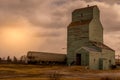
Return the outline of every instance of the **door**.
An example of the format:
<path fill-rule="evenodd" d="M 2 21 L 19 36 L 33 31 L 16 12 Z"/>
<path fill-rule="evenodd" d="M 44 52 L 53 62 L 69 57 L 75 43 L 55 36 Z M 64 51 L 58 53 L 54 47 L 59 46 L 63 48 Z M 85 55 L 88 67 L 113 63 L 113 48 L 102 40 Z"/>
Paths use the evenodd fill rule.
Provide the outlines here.
<path fill-rule="evenodd" d="M 108 64 L 109 66 L 108 61 L 108 60 L 104 58 L 105 59 L 100 59 L 99 64 L 99 69 L 103 70 L 107 70 L 109 68 Z"/>
<path fill-rule="evenodd" d="M 76 54 L 76 65 L 81 65 L 81 54 Z"/>

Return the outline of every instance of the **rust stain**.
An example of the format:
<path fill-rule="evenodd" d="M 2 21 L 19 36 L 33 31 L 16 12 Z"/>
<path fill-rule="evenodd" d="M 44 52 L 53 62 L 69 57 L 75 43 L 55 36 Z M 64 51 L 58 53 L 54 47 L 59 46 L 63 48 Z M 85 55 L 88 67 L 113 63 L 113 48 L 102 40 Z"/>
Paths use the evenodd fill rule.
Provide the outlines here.
<path fill-rule="evenodd" d="M 82 20 L 80 21 L 72 22 L 68 27 L 80 25 L 89 24 L 91 20 Z"/>

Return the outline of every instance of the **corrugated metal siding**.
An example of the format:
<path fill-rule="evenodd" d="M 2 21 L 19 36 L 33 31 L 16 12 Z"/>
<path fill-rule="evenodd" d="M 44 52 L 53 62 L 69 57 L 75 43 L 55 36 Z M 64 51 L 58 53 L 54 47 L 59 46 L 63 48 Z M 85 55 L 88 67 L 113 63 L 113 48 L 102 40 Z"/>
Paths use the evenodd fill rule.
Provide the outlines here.
<path fill-rule="evenodd" d="M 28 51 L 27 57 L 30 58 L 28 57 L 33 57 L 33 60 L 46 61 L 55 61 L 60 62 L 65 61 L 66 57 L 66 54 L 62 54 L 54 53 L 40 52 L 38 52 L 30 51 L 29 53 Z"/>

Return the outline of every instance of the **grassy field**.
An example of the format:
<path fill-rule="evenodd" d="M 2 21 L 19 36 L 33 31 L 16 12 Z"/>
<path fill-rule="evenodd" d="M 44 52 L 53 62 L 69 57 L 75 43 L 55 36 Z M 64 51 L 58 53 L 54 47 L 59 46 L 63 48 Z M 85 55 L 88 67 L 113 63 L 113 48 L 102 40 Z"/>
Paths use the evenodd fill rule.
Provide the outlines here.
<path fill-rule="evenodd" d="M 120 80 L 119 75 L 120 77 L 120 71 L 119 69 L 113 70 L 103 70 L 105 71 L 99 70 L 90 70 L 83 68 L 85 67 L 75 66 L 70 66 L 72 67 L 64 66 L 48 66 L 34 65 L 30 65 L 14 64 L 0 64 L 0 80 Z"/>

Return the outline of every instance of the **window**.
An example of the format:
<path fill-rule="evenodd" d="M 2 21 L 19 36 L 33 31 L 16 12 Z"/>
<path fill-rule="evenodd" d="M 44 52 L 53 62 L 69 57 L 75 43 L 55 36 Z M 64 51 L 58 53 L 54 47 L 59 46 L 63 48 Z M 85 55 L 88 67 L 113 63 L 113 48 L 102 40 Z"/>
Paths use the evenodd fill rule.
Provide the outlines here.
<path fill-rule="evenodd" d="M 95 64 L 95 60 L 94 58 L 94 62 Z"/>
<path fill-rule="evenodd" d="M 111 64 L 111 60 L 109 60 L 109 64 Z"/>
<path fill-rule="evenodd" d="M 81 12 L 81 17 L 83 17 L 83 14 Z"/>

